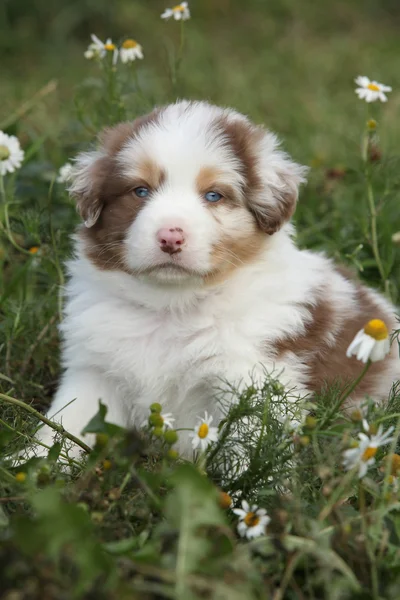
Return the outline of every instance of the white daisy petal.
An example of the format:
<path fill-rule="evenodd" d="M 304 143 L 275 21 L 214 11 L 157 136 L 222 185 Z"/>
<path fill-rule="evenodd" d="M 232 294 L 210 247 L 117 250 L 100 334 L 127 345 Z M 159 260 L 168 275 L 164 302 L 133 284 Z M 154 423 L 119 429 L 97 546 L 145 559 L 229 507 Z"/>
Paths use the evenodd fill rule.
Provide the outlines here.
<path fill-rule="evenodd" d="M 21 148 L 18 138 L 12 135 L 9 135 L 0 130 L 0 174 L 3 176 L 9 173 L 11 173 L 20 168 L 24 158 L 24 152 Z"/>

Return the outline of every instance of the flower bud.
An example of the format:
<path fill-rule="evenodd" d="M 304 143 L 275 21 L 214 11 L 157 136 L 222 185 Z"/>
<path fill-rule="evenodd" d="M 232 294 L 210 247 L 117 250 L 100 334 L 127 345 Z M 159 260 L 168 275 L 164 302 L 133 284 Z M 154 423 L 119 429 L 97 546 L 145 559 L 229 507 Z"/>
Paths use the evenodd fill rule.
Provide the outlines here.
<path fill-rule="evenodd" d="M 171 445 L 175 444 L 178 440 L 178 435 L 176 431 L 174 430 L 168 430 L 164 432 L 164 439 L 167 444 Z"/>
<path fill-rule="evenodd" d="M 157 427 L 163 427 L 163 423 L 164 423 L 163 419 L 159 413 L 157 413 L 153 412 L 149 417 L 148 421 L 150 426 Z"/>

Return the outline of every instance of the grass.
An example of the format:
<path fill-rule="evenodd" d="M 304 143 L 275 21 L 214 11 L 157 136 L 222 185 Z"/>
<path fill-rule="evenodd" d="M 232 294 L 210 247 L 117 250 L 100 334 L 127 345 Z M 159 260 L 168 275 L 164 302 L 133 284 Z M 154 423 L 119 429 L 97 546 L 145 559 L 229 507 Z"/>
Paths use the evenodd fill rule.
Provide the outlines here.
<path fill-rule="evenodd" d="M 34 1 L 29 7 L 7 1 L 0 8 L 2 69 L 3 73 L 0 129 L 18 136 L 26 153 L 23 168 L 5 179 L 0 211 L 0 345 L 2 356 L 0 377 L 0 589 L 7 600 L 38 598 L 130 598 L 214 599 L 398 598 L 400 551 L 399 495 L 396 489 L 396 460 L 386 460 L 396 452 L 396 440 L 379 451 L 365 479 L 342 469 L 343 454 L 361 430 L 360 415 L 344 416 L 337 408 L 345 392 L 337 386 L 307 405 L 311 414 L 298 431 L 290 431 L 276 418 L 277 403 L 287 407 L 287 394 L 270 375 L 262 389 L 251 388 L 237 398 L 237 405 L 226 413 L 218 443 L 193 465 L 176 458 L 173 446 L 150 430 L 140 434 L 109 427 L 102 409 L 88 427 L 98 435 L 95 450 L 65 472 L 61 464 L 71 442 L 61 432 L 47 459 L 35 459 L 15 469 L 9 457 L 31 437 L 38 418 L 8 399 L 12 397 L 43 411 L 48 405 L 60 375 L 58 327 L 62 307 L 63 263 L 71 250 L 69 238 L 78 220 L 71 200 L 55 178 L 59 167 L 93 140 L 93 133 L 106 124 L 147 111 L 152 105 L 185 96 L 233 106 L 276 131 L 295 160 L 311 166 L 308 186 L 303 189 L 295 219 L 299 245 L 319 250 L 352 267 L 365 282 L 399 301 L 399 247 L 391 239 L 400 228 L 398 139 L 399 135 L 398 29 L 400 13 L 397 3 L 352 0 L 326 4 L 303 0 L 260 1 L 212 0 L 191 3 L 193 18 L 185 26 L 185 47 L 179 57 L 180 24 L 159 20 L 164 2 L 62 2 Z M 145 60 L 117 82 L 118 93 L 111 92 L 102 70 L 82 57 L 92 30 L 102 38 L 133 36 L 144 46 Z M 267 535 L 248 542 L 237 538 L 237 517 L 224 504 L 221 489 L 230 494 L 237 508 L 242 498 L 266 508 L 271 519 Z M 354 76 L 362 73 L 394 87 L 387 104 L 368 107 L 354 95 Z M 399 434 L 400 389 L 393 389 L 386 407 L 368 406 L 367 419 L 373 426 L 394 427 Z M 367 132 L 366 120 L 375 117 L 377 130 Z M 249 422 L 259 423 L 257 441 L 249 428 Z M 370 151 L 363 157 L 362 146 L 367 139 Z M 239 468 L 246 457 L 248 470 Z"/>

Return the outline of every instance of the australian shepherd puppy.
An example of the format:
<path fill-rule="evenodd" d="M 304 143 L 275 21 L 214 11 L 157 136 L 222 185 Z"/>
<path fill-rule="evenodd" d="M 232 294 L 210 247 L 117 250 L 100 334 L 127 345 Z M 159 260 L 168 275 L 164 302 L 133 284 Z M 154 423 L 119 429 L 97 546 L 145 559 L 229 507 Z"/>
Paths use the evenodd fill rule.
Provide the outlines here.
<path fill-rule="evenodd" d="M 280 149 L 276 136 L 232 110 L 218 108 L 207 103 L 184 101 L 155 110 L 147 116 L 107 129 L 100 135 L 98 149 L 78 155 L 70 189 L 83 220 L 75 238 L 75 257 L 68 263 L 69 279 L 66 289 L 65 317 L 61 327 L 63 338 L 62 360 L 65 371 L 49 412 L 77 437 L 98 408 L 99 399 L 108 406 L 108 421 L 124 426 L 143 425 L 152 402 L 161 402 L 164 412 L 173 412 L 176 427 L 191 428 L 206 409 L 217 423 L 221 416 L 215 393 L 222 379 L 241 387 L 268 371 L 278 373 L 282 383 L 300 395 L 318 393 L 324 384 L 339 380 L 344 384 L 357 377 L 363 365 L 354 357 L 346 358 L 346 350 L 356 334 L 370 319 L 381 318 L 391 331 L 395 325 L 394 308 L 381 296 L 352 279 L 323 255 L 297 249 L 292 238 L 294 231 L 289 222 L 295 210 L 299 185 L 304 181 L 305 170 Z M 377 401 L 385 399 L 400 371 L 394 343 L 389 356 L 373 364 L 350 400 L 356 404 L 368 394 Z M 190 451 L 190 438 L 181 435 L 181 451 Z M 54 431 L 44 428 L 39 435 L 49 443 Z"/>

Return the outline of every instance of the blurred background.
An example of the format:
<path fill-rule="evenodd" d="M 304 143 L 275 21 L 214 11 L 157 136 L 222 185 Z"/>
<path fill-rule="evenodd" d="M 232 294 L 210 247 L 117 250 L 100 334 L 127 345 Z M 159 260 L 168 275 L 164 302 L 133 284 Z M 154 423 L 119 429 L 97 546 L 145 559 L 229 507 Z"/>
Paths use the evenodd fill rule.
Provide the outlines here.
<path fill-rule="evenodd" d="M 392 86 L 394 90 L 382 116 L 381 131 L 386 147 L 395 146 L 400 126 L 397 116 L 400 104 L 399 80 L 400 26 L 400 0 L 336 0 L 330 1 L 296 0 L 190 0 L 192 18 L 186 25 L 187 41 L 184 64 L 184 95 L 233 106 L 275 130 L 283 137 L 287 148 L 305 163 L 324 161 L 332 164 L 344 160 L 344 145 L 357 149 L 366 107 L 354 94 L 354 77 L 361 74 Z M 1 80 L 0 125 L 21 105 L 52 80 L 57 80 L 57 87 L 38 104 L 21 125 L 22 129 L 40 131 L 59 162 L 60 137 L 74 112 L 73 99 L 78 84 L 95 72 L 96 67 L 82 57 L 92 32 L 102 39 L 109 37 L 116 41 L 128 37 L 134 38 L 143 46 L 145 58 L 140 67 L 142 85 L 152 90 L 155 102 L 168 101 L 167 45 L 179 41 L 179 23 L 161 21 L 160 14 L 165 8 L 174 4 L 176 0 L 47 0 L 0 0 L 0 64 Z"/>

